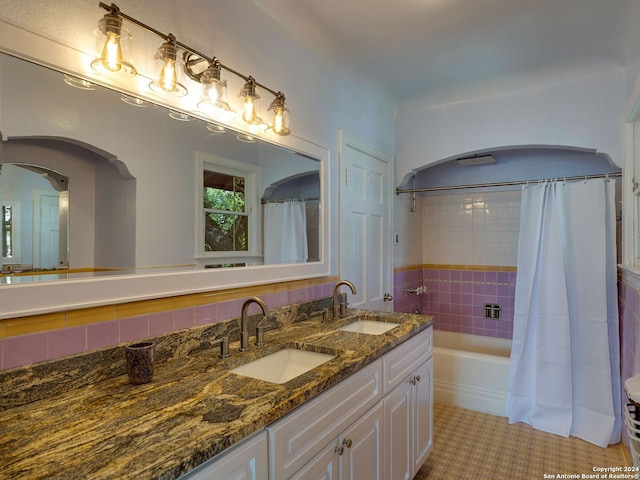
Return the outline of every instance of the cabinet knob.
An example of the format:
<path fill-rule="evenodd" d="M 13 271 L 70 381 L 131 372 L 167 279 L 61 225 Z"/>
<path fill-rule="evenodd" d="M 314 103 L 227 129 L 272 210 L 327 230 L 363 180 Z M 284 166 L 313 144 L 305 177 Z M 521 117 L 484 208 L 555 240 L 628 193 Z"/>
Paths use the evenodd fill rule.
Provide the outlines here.
<path fill-rule="evenodd" d="M 416 382 L 419 382 L 421 378 L 420 375 L 416 375 L 415 380 L 416 378 Z"/>
<path fill-rule="evenodd" d="M 343 439 L 342 444 L 348 448 L 351 448 L 352 444 L 352 440 L 350 439 Z"/>
<path fill-rule="evenodd" d="M 383 301 L 391 301 L 393 300 L 393 296 L 389 293 L 385 293 L 383 297 Z"/>
<path fill-rule="evenodd" d="M 334 448 L 334 452 L 338 453 L 339 456 L 342 456 L 344 452 L 344 447 L 342 446 L 337 446 Z"/>

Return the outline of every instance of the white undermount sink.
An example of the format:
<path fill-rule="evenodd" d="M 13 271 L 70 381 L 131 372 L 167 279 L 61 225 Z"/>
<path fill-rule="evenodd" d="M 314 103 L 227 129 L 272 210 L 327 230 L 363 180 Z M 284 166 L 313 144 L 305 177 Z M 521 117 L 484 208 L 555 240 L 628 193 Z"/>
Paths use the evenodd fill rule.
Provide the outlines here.
<path fill-rule="evenodd" d="M 339 330 L 343 331 L 373 335 L 381 335 L 398 326 L 396 323 L 373 321 L 369 320 L 358 320 L 339 329 Z"/>
<path fill-rule="evenodd" d="M 235 374 L 241 375 L 273 383 L 280 384 L 285 383 L 336 357 L 331 355 L 303 350 L 287 348 L 241 366 L 230 371 Z"/>

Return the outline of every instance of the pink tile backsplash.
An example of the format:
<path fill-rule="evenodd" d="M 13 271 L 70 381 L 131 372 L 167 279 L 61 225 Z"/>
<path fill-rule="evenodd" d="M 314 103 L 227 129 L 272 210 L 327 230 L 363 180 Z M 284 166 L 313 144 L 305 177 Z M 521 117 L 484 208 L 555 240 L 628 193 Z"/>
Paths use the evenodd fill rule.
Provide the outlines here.
<path fill-rule="evenodd" d="M 86 349 L 86 326 L 79 326 L 47 332 L 48 342 L 48 358 L 57 358 L 84 352 Z"/>
<path fill-rule="evenodd" d="M 120 321 L 120 343 L 136 341 L 149 336 L 149 315 L 142 315 L 144 316 L 139 316 L 122 319 Z"/>
<path fill-rule="evenodd" d="M 217 311 L 219 321 L 227 320 L 232 318 L 239 317 L 241 312 L 242 300 L 233 300 L 221 302 L 217 304 Z"/>
<path fill-rule="evenodd" d="M 192 327 L 196 325 L 196 311 L 194 307 L 187 307 L 189 308 L 179 309 L 174 311 L 174 315 L 175 329 L 180 330 Z"/>
<path fill-rule="evenodd" d="M 48 359 L 47 342 L 47 333 L 37 333 L 33 334 L 6 338 L 4 340 L 4 368 L 12 368 L 17 366 L 30 364 Z"/>
<path fill-rule="evenodd" d="M 0 369 L 6 369 L 102 348 L 135 341 L 151 336 L 160 335 L 202 324 L 226 320 L 240 316 L 244 298 L 213 304 L 139 316 L 34 334 L 11 337 L 0 339 Z M 318 286 L 267 294 L 260 297 L 273 309 L 292 304 L 322 298 L 332 294 L 333 283 Z M 256 313 L 261 310 L 255 304 L 250 307 L 250 313 Z"/>
<path fill-rule="evenodd" d="M 116 320 L 110 321 L 87 325 L 87 350 L 93 350 L 119 344 L 120 332 L 120 322 Z"/>
<path fill-rule="evenodd" d="M 153 313 L 149 315 L 149 332 L 150 336 L 154 336 L 166 334 L 174 331 L 174 311 L 169 311 L 167 312 Z"/>
<path fill-rule="evenodd" d="M 201 325 L 213 323 L 217 320 L 216 311 L 216 304 L 209 304 L 207 305 L 203 305 L 196 307 L 196 324 Z"/>

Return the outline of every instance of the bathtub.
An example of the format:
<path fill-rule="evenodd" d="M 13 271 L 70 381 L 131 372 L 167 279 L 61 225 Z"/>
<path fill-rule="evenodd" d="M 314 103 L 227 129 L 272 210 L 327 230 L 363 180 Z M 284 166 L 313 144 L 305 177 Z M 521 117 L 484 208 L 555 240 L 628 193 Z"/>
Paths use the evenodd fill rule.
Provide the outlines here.
<path fill-rule="evenodd" d="M 511 342 L 510 340 L 475 335 L 433 330 L 434 392 L 434 402 L 450 404 L 478 411 L 505 416 L 506 400 Z"/>

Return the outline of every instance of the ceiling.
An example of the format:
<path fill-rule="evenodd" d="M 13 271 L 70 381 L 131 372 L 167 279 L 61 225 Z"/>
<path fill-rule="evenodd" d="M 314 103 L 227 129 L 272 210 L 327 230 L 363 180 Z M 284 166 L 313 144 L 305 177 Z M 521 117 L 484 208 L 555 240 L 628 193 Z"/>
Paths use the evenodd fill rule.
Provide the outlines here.
<path fill-rule="evenodd" d="M 292 34 L 296 40 L 308 43 L 331 57 L 351 66 L 385 88 L 396 100 L 401 101 L 442 91 L 501 81 L 507 78 L 517 81 L 532 75 L 538 76 L 560 71 L 580 72 L 595 68 L 629 67 L 636 68 L 640 63 L 640 0 L 293 0 L 252 0 Z"/>

